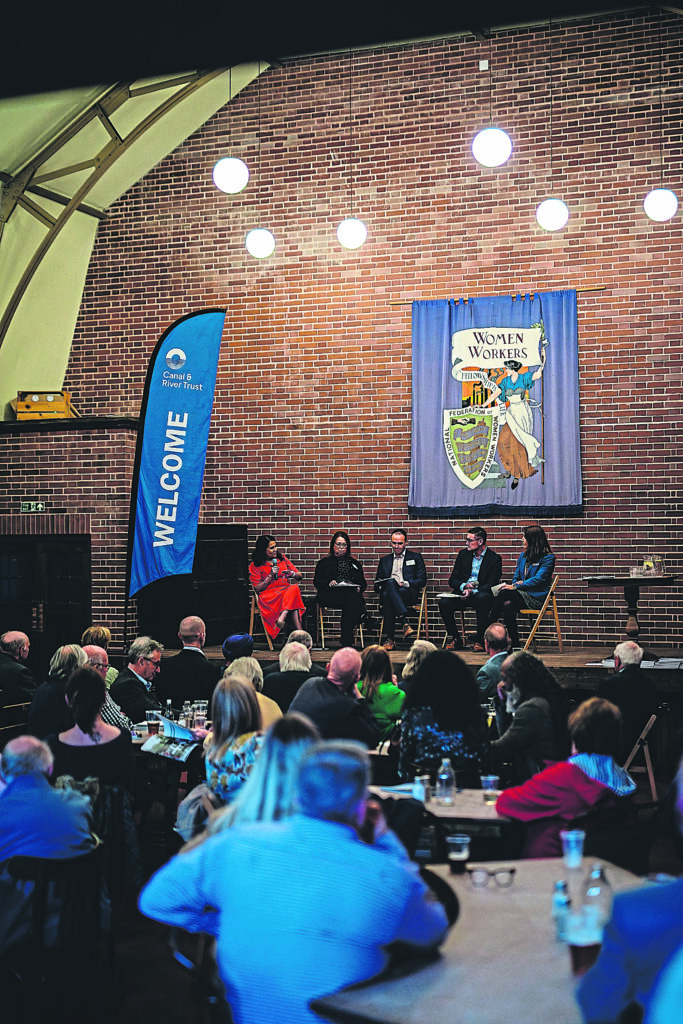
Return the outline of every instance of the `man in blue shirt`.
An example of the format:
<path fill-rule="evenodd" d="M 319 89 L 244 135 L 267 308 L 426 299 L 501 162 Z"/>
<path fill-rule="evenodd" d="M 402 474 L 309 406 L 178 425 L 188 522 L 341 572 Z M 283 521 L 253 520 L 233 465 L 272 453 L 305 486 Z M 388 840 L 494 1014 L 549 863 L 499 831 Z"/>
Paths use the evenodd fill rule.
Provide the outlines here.
<path fill-rule="evenodd" d="M 315 745 L 304 756 L 296 786 L 300 813 L 282 822 L 239 824 L 169 862 L 153 877 L 140 895 L 140 910 L 152 918 L 193 931 L 207 932 L 217 936 L 217 961 L 235 1024 L 303 1024 L 320 1020 L 309 1008 L 309 1001 L 375 975 L 388 962 L 384 946 L 398 939 L 422 948 L 438 945 L 449 926 L 443 906 L 433 901 L 398 840 L 379 819 L 372 844 L 359 839 L 358 829 L 366 818 L 368 755 L 357 743 L 334 741 Z"/>
<path fill-rule="evenodd" d="M 484 652 L 484 635 L 493 601 L 492 587 L 499 583 L 502 573 L 502 558 L 487 546 L 487 532 L 482 526 L 471 526 L 465 536 L 466 547 L 459 552 L 448 584 L 454 596 L 440 596 L 438 607 L 449 637 L 446 647 L 451 650 L 461 650 L 465 644 L 459 634 L 456 617 L 462 607 L 472 607 L 476 613 L 477 627 L 476 641 L 473 648 L 475 652 Z"/>

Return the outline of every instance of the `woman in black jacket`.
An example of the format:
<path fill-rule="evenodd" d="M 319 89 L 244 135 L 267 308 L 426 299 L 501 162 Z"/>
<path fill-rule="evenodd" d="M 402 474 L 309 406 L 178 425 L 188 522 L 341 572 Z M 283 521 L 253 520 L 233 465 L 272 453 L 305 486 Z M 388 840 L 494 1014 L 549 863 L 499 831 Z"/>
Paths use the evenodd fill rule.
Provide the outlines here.
<path fill-rule="evenodd" d="M 319 561 L 315 567 L 314 583 L 317 593 L 317 602 L 320 607 L 341 608 L 341 646 L 354 647 L 354 632 L 357 625 L 366 619 L 367 611 L 363 594 L 367 587 L 361 562 L 352 557 L 350 537 L 345 531 L 337 531 L 333 536 L 330 544 L 329 555 Z"/>

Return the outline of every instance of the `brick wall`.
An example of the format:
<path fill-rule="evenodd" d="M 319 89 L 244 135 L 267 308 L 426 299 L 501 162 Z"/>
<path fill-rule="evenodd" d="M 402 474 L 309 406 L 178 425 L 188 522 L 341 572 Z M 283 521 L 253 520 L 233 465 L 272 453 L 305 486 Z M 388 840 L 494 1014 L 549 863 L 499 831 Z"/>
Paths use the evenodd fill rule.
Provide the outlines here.
<path fill-rule="evenodd" d="M 641 198 L 659 182 L 659 135 L 657 21 L 651 16 L 620 15 L 553 27 L 554 183 L 572 211 L 565 231 L 547 235 L 534 222 L 535 205 L 550 193 L 548 29 L 501 32 L 489 44 L 467 39 L 363 52 L 353 57 L 354 211 L 369 225 L 368 243 L 355 253 L 341 249 L 334 234 L 338 221 L 348 214 L 348 56 L 296 60 L 267 72 L 116 203 L 98 233 L 65 385 L 84 414 L 137 415 L 149 356 L 162 330 L 189 311 L 224 304 L 228 309 L 201 512 L 204 523 L 245 522 L 253 536 L 273 532 L 309 579 L 335 528 L 347 528 L 371 576 L 393 526 L 405 523 L 432 573 L 433 592 L 443 589 L 467 521 L 407 520 L 410 457 L 410 300 L 578 288 L 583 515 L 544 520 L 561 572 L 562 619 L 571 642 L 620 637 L 625 619 L 622 595 L 583 589 L 581 575 L 630 566 L 647 552 L 663 553 L 671 570 L 681 569 L 679 429 L 682 358 L 681 218 L 660 226 L 644 217 Z M 666 180 L 681 196 L 681 18 L 662 15 Z M 488 120 L 488 74 L 479 72 L 478 60 L 491 57 L 494 119 L 514 137 L 514 157 L 501 170 L 480 169 L 469 153 L 471 138 Z M 675 590 L 646 597 L 640 615 L 648 639 L 681 641 L 681 601 Z M 225 152 L 229 130 L 232 153 L 247 159 L 253 180 L 239 197 L 223 196 L 211 184 L 211 167 Z M 123 569 L 124 503 L 107 522 L 106 596 L 114 598 Z M 509 573 L 520 546 L 520 521 L 492 518 L 485 523 Z M 242 245 L 246 231 L 260 224 L 272 228 L 277 240 L 276 254 L 262 263 L 251 258 Z M 69 486 L 63 504 L 74 512 L 95 508 L 87 473 Z M 261 109 L 260 168 L 257 141 L 259 90 Z M 103 521 L 91 512 L 94 541 Z"/>

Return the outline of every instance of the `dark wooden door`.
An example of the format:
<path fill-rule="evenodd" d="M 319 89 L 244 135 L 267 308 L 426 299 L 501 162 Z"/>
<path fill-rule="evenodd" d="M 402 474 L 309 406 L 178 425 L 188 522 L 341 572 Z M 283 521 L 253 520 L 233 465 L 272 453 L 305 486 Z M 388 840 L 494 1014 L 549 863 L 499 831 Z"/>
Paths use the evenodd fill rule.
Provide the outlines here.
<path fill-rule="evenodd" d="M 46 678 L 50 659 L 58 647 L 67 643 L 79 643 L 83 631 L 90 623 L 91 585 L 90 536 L 0 536 L 0 632 L 17 629 L 27 633 L 32 644 L 28 664 L 39 683 Z"/>

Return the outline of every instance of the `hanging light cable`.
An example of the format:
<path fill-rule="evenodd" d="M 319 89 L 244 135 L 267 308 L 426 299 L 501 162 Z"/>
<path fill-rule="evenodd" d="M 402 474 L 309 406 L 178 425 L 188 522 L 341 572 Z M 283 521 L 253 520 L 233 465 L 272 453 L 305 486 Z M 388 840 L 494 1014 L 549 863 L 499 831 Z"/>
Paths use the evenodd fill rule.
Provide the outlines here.
<path fill-rule="evenodd" d="M 272 233 L 267 228 L 255 228 L 248 232 L 245 239 L 245 246 L 247 250 L 254 258 L 265 259 L 272 255 L 275 248 L 275 239 Z M 258 126 L 257 171 L 257 186 L 256 191 L 259 208 L 261 204 L 262 184 L 261 161 L 261 63 L 259 59 L 259 70 L 257 100 Z"/>
<path fill-rule="evenodd" d="M 219 160 L 214 166 L 212 174 L 213 180 L 217 188 L 227 194 L 237 194 L 245 188 L 249 178 L 249 170 L 245 162 L 235 157 L 226 157 Z M 229 70 L 229 89 L 228 106 L 232 99 L 232 66 Z M 228 151 L 230 151 L 231 121 L 230 112 L 228 109 Z"/>
<path fill-rule="evenodd" d="M 643 203 L 644 211 L 649 218 L 657 222 L 665 222 L 673 218 L 678 208 L 678 200 L 674 192 L 664 187 L 663 126 L 663 89 L 661 19 L 661 8 L 658 12 L 659 85 L 659 152 L 660 174 L 660 187 L 652 190 L 645 196 Z"/>
<path fill-rule="evenodd" d="M 567 224 L 569 217 L 569 209 L 563 200 L 551 196 L 540 203 L 536 210 L 536 219 L 538 223 L 544 230 L 551 231 L 561 230 Z M 553 86 L 552 19 L 549 19 L 548 25 L 549 37 L 549 58 L 548 62 L 549 70 L 548 76 L 549 80 L 549 123 L 550 171 L 551 193 L 553 189 L 554 159 Z"/>
<path fill-rule="evenodd" d="M 504 130 L 493 126 L 492 105 L 492 33 L 489 27 L 489 58 L 488 62 L 489 80 L 489 127 L 478 132 L 472 142 L 471 147 L 473 155 L 479 164 L 486 167 L 495 167 L 500 166 L 508 160 L 512 152 L 512 141 Z"/>
<path fill-rule="evenodd" d="M 354 216 L 353 145 L 352 87 L 352 50 L 349 46 L 349 60 L 348 127 L 348 154 L 347 159 L 349 190 L 349 208 L 351 216 L 341 221 L 337 228 L 336 234 L 341 245 L 348 249 L 356 249 L 363 245 L 367 237 L 367 228 L 363 221 Z"/>

